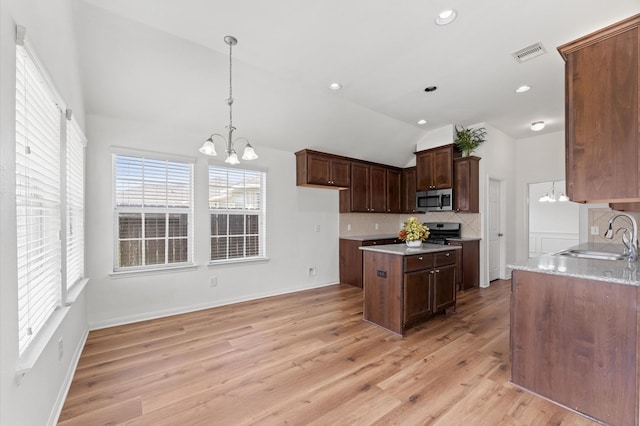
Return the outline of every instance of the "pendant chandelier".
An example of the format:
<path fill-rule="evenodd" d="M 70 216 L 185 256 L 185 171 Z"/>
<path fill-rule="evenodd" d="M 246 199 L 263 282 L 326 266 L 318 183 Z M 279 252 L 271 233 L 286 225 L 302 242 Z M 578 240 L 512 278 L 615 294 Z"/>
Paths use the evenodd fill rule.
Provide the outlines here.
<path fill-rule="evenodd" d="M 202 153 L 211 156 L 217 156 L 214 143 L 214 137 L 220 138 L 224 141 L 226 148 L 226 157 L 225 162 L 231 164 L 239 164 L 240 162 L 233 145 L 240 140 L 246 141 L 246 145 L 242 157 L 243 160 L 253 160 L 258 158 L 258 156 L 246 137 L 241 137 L 233 140 L 233 132 L 236 130 L 232 123 L 232 105 L 234 100 L 232 96 L 232 47 L 237 44 L 237 39 L 232 36 L 225 36 L 224 41 L 229 47 L 229 96 L 226 102 L 229 107 L 229 125 L 225 127 L 228 131 L 228 138 L 225 138 L 223 135 L 216 133 L 210 135 L 199 150 Z"/>
<path fill-rule="evenodd" d="M 557 197 L 556 198 L 555 189 L 555 182 L 552 182 L 552 188 L 551 193 L 548 192 L 541 196 L 538 201 L 541 202 L 552 202 L 552 203 L 557 201 L 564 202 L 569 201 L 569 197 L 564 194 L 566 193 L 562 193 Z"/>

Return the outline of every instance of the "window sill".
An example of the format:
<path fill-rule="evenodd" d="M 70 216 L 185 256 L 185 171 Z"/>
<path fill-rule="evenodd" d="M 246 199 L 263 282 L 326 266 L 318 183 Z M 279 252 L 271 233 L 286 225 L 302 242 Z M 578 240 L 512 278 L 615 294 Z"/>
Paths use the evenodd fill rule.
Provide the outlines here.
<path fill-rule="evenodd" d="M 15 378 L 17 384 L 20 385 L 23 379 L 35 365 L 39 358 L 42 354 L 70 310 L 72 305 L 84 290 L 89 280 L 88 278 L 84 278 L 71 288 L 67 295 L 67 298 L 64 305 L 57 308 L 52 314 L 48 321 L 30 344 L 25 353 L 19 358 Z"/>
<path fill-rule="evenodd" d="M 172 266 L 159 268 L 149 269 L 139 269 L 131 270 L 115 271 L 109 274 L 110 277 L 115 278 L 121 278 L 133 276 L 138 276 L 153 275 L 187 271 L 192 270 L 196 270 L 199 266 L 192 264 L 188 264 L 186 265 Z"/>
<path fill-rule="evenodd" d="M 250 263 L 260 263 L 269 261 L 269 257 L 252 257 L 254 258 L 249 258 L 227 259 L 223 260 L 211 261 L 207 265 L 209 268 L 221 266 L 229 266 L 245 264 Z"/>

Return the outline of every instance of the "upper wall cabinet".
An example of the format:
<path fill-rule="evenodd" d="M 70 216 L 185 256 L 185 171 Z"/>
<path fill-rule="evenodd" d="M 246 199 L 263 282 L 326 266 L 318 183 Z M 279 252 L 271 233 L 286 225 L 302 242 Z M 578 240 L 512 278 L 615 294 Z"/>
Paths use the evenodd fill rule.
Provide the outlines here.
<path fill-rule="evenodd" d="M 453 144 L 417 152 L 416 155 L 417 191 L 425 191 L 435 189 L 443 189 L 452 188 L 452 163 L 454 152 Z"/>
<path fill-rule="evenodd" d="M 297 186 L 325 187 L 332 187 L 338 189 L 344 189 L 350 187 L 350 161 L 343 157 L 332 155 L 310 150 L 302 150 L 295 153 L 297 162 L 296 174 Z"/>
<path fill-rule="evenodd" d="M 356 161 L 351 161 L 351 184 L 349 189 L 340 193 L 340 212 L 391 213 L 401 213 L 401 170 L 393 167 Z"/>
<path fill-rule="evenodd" d="M 565 61 L 566 171 L 567 193 L 572 201 L 585 202 L 640 202 L 640 163 L 639 86 L 640 14 L 627 19 L 557 48 Z"/>
<path fill-rule="evenodd" d="M 475 156 L 468 156 L 454 159 L 453 174 L 454 178 L 453 195 L 453 208 L 456 212 L 469 213 L 479 213 L 479 164 L 480 158 Z"/>

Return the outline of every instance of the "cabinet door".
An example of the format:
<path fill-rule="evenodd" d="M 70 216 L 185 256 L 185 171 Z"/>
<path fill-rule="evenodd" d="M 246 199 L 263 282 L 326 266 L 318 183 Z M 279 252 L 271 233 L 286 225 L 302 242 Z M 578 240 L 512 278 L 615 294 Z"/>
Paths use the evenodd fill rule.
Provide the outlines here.
<path fill-rule="evenodd" d="M 453 151 L 451 146 L 450 146 L 433 151 L 433 167 L 432 178 L 433 180 L 432 184 L 435 189 L 443 189 L 452 188 L 452 161 Z"/>
<path fill-rule="evenodd" d="M 453 178 L 454 182 L 453 191 L 453 207 L 455 211 L 469 213 L 479 213 L 479 157 L 471 156 L 473 157 L 456 158 L 453 162 Z"/>
<path fill-rule="evenodd" d="M 433 270 L 433 309 L 435 313 L 443 310 L 450 306 L 455 305 L 456 295 L 455 274 L 456 264 L 442 267 L 438 267 Z"/>
<path fill-rule="evenodd" d="M 376 166 L 370 166 L 370 183 L 369 187 L 370 195 L 370 202 L 369 211 L 374 212 L 386 212 L 386 198 L 387 190 L 386 186 L 387 168 Z"/>
<path fill-rule="evenodd" d="M 619 28 L 603 31 L 601 35 L 593 35 L 575 43 L 560 47 L 560 51 L 566 59 L 565 76 L 566 110 L 566 172 L 567 194 L 573 202 L 589 202 L 601 200 L 636 199 L 640 198 L 639 177 L 639 110 L 638 101 L 640 36 L 637 19 L 631 28 L 624 29 Z"/>
<path fill-rule="evenodd" d="M 342 187 L 350 187 L 350 161 L 339 159 L 332 159 L 330 167 L 331 175 L 331 179 L 332 185 Z"/>
<path fill-rule="evenodd" d="M 351 164 L 351 186 L 350 190 L 351 204 L 350 208 L 352 212 L 368 212 L 370 203 L 369 199 L 370 169 L 369 165 L 353 162 Z"/>
<path fill-rule="evenodd" d="M 425 191 L 433 189 L 433 177 L 432 179 L 434 165 L 432 160 L 434 159 L 432 151 L 425 151 L 423 152 L 418 152 L 416 155 L 416 182 L 418 191 Z"/>
<path fill-rule="evenodd" d="M 330 185 L 331 161 L 330 157 L 309 153 L 307 155 L 307 181 L 309 184 L 324 185 Z"/>
<path fill-rule="evenodd" d="M 432 315 L 433 311 L 433 304 L 430 280 L 430 274 L 433 270 L 426 269 L 413 272 L 408 272 L 404 274 L 404 325 L 419 321 Z"/>
<path fill-rule="evenodd" d="M 416 213 L 416 168 L 412 167 L 403 170 L 402 175 L 402 211 L 405 213 Z"/>
<path fill-rule="evenodd" d="M 386 174 L 387 189 L 386 194 L 386 211 L 389 213 L 402 213 L 402 172 L 399 170 L 387 169 Z"/>

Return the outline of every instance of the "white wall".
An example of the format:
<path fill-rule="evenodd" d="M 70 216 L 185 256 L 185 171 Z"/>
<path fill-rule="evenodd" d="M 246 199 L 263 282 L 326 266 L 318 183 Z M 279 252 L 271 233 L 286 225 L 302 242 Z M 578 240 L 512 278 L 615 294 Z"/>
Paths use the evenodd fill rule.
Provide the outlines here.
<path fill-rule="evenodd" d="M 486 141 L 473 153 L 483 159 L 479 162 L 480 209 L 483 219 L 483 238 L 481 242 L 480 259 L 481 267 L 480 286 L 489 286 L 488 267 L 489 263 L 488 254 L 489 240 L 487 235 L 488 223 L 488 187 L 490 178 L 502 181 L 502 192 L 501 196 L 503 207 L 501 214 L 503 224 L 501 231 L 504 235 L 503 250 L 503 255 L 500 261 L 500 278 L 509 278 L 509 274 L 505 267 L 509 263 L 516 261 L 514 256 L 516 241 L 516 224 L 514 217 L 516 170 L 520 170 L 516 166 L 517 162 L 514 162 L 514 140 L 508 135 L 486 123 L 478 123 L 470 127 L 485 127 L 487 132 Z"/>
<path fill-rule="evenodd" d="M 256 140 L 253 145 L 261 158 L 243 165 L 267 168 L 267 251 L 268 261 L 211 267 L 207 266 L 209 251 L 209 225 L 207 208 L 207 158 L 196 151 L 206 135 L 190 133 L 182 129 L 91 115 L 87 120 L 88 134 L 91 144 L 87 151 L 88 175 L 87 217 L 88 271 L 92 279 L 89 287 L 88 306 L 90 327 L 95 328 L 134 321 L 326 285 L 338 283 L 338 191 L 329 189 L 302 188 L 295 185 L 295 157 L 293 153 L 267 149 Z M 146 275 L 109 276 L 113 268 L 113 229 L 111 146 L 185 156 L 197 158 L 195 168 L 195 270 Z M 218 281 L 217 287 L 209 287 L 209 278 L 216 276 Z M 317 276 L 308 277 L 308 267 L 316 267 Z M 319 232 L 314 231 L 319 224 Z"/>
<path fill-rule="evenodd" d="M 21 384 L 17 385 L 15 380 L 18 363 L 16 259 L 15 176 L 15 25 L 19 24 L 27 28 L 27 38 L 35 49 L 68 107 L 72 109 L 80 124 L 84 122 L 83 104 L 81 96 L 81 87 L 77 65 L 71 15 L 71 0 L 1 0 L 0 5 L 0 129 L 0 362 L 0 424 L 9 426 L 18 425 L 45 425 L 55 423 L 87 331 L 85 295 L 81 294 L 75 303 L 67 309 L 63 321 L 53 332 L 53 337 Z M 65 355 L 58 361 L 58 341 L 63 338 Z"/>
<path fill-rule="evenodd" d="M 528 232 L 528 183 L 565 180 L 565 132 L 555 132 L 518 140 L 515 144 L 515 162 L 518 166 L 516 185 L 515 211 L 517 224 L 516 247 L 516 261 L 525 260 L 529 255 Z M 581 216 L 578 229 L 582 232 L 586 227 Z"/>

